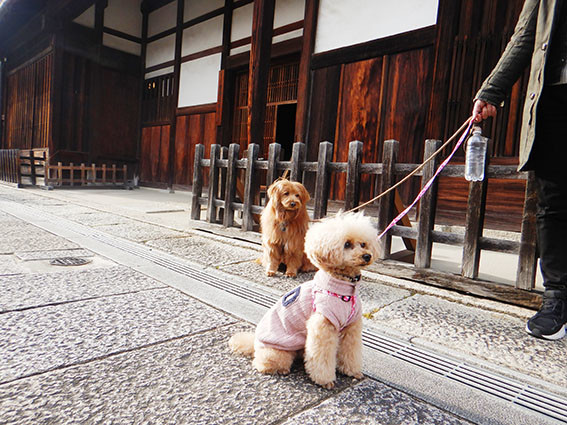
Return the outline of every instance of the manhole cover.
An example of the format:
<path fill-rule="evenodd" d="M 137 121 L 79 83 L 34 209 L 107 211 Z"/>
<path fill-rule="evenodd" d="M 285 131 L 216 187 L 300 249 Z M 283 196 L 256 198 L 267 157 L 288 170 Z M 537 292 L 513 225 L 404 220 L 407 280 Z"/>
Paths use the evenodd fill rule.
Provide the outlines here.
<path fill-rule="evenodd" d="M 89 263 L 93 260 L 90 259 L 73 257 L 61 257 L 63 258 L 59 258 L 51 260 L 50 263 L 51 265 L 64 266 L 75 266 L 84 265 Z"/>

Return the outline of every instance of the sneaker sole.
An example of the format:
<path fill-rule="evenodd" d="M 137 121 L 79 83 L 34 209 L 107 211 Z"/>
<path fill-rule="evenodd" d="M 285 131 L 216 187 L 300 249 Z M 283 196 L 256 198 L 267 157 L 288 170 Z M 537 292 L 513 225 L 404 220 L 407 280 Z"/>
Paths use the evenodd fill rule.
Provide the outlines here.
<path fill-rule="evenodd" d="M 527 324 L 526 323 L 526 328 L 525 328 L 527 333 L 537 338 L 541 338 L 549 340 L 558 340 L 562 338 L 566 335 L 566 330 L 564 325 L 555 333 L 551 335 L 535 335 L 529 328 Z"/>

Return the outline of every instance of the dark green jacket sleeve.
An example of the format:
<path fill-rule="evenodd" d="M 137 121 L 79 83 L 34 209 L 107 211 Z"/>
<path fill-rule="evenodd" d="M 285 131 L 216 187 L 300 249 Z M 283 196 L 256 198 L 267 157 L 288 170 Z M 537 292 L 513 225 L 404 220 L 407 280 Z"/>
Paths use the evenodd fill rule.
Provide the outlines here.
<path fill-rule="evenodd" d="M 530 63 L 534 47 L 535 34 L 538 14 L 539 0 L 526 0 L 516 26 L 514 32 L 499 61 L 491 73 L 484 82 L 474 99 L 479 99 L 498 106 L 502 104 L 507 94 L 523 72 Z"/>

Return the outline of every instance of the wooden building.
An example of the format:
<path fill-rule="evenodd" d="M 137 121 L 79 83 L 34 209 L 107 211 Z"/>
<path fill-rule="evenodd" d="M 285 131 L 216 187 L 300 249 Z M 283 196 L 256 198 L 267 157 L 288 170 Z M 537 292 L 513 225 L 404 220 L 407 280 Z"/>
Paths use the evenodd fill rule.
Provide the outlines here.
<path fill-rule="evenodd" d="M 364 162 L 380 162 L 383 140 L 396 139 L 401 143 L 398 161 L 416 163 L 422 160 L 425 139 L 447 139 L 469 115 L 475 90 L 496 62 L 515 25 L 523 0 L 407 0 L 396 2 L 369 0 L 88 0 L 4 0 L 0 2 L 0 102 L 2 112 L 0 148 L 50 148 L 52 161 L 127 163 L 139 175 L 142 184 L 186 189 L 191 183 L 194 147 L 198 142 L 206 145 L 240 143 L 242 153 L 251 142 L 260 144 L 260 156 L 266 155 L 269 142 L 281 142 L 284 157 L 290 154 L 292 141 L 306 142 L 308 160 L 316 160 L 319 142 L 327 140 L 334 144 L 334 161 L 345 161 L 350 140 L 364 142 Z M 492 164 L 517 164 L 520 114 L 526 78 L 518 82 L 498 119 L 483 130 L 493 139 Z M 487 226 L 519 231 L 524 193 L 524 182 L 489 182 Z M 448 221 L 464 218 L 465 182 L 461 179 L 444 178 L 440 184 L 439 207 Z M 368 180 L 362 189 L 365 199 L 375 194 L 374 182 Z M 334 181 L 332 197 L 341 198 L 344 181 Z M 401 192 L 406 202 L 416 189 L 410 185 Z"/>

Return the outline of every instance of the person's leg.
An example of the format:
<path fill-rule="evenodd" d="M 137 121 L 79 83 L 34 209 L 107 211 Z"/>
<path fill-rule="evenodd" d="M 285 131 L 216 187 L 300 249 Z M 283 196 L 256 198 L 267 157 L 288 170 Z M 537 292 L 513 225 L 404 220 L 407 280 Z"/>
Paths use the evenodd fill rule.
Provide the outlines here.
<path fill-rule="evenodd" d="M 553 86 L 544 90 L 538 110 L 537 133 L 534 165 L 536 177 L 538 202 L 537 223 L 537 232 L 540 266 L 544 281 L 543 305 L 539 312 L 528 321 L 525 329 L 534 336 L 549 339 L 559 339 L 565 335 L 565 324 L 567 320 L 567 172 L 567 98 L 567 86 Z"/>
<path fill-rule="evenodd" d="M 565 335 L 565 325 L 567 318 L 567 185 L 545 178 L 540 177 L 536 174 L 538 198 L 537 227 L 537 232 L 541 271 L 544 279 L 543 305 L 539 312 L 528 321 L 526 328 L 529 334 L 547 339 L 559 339 Z"/>

